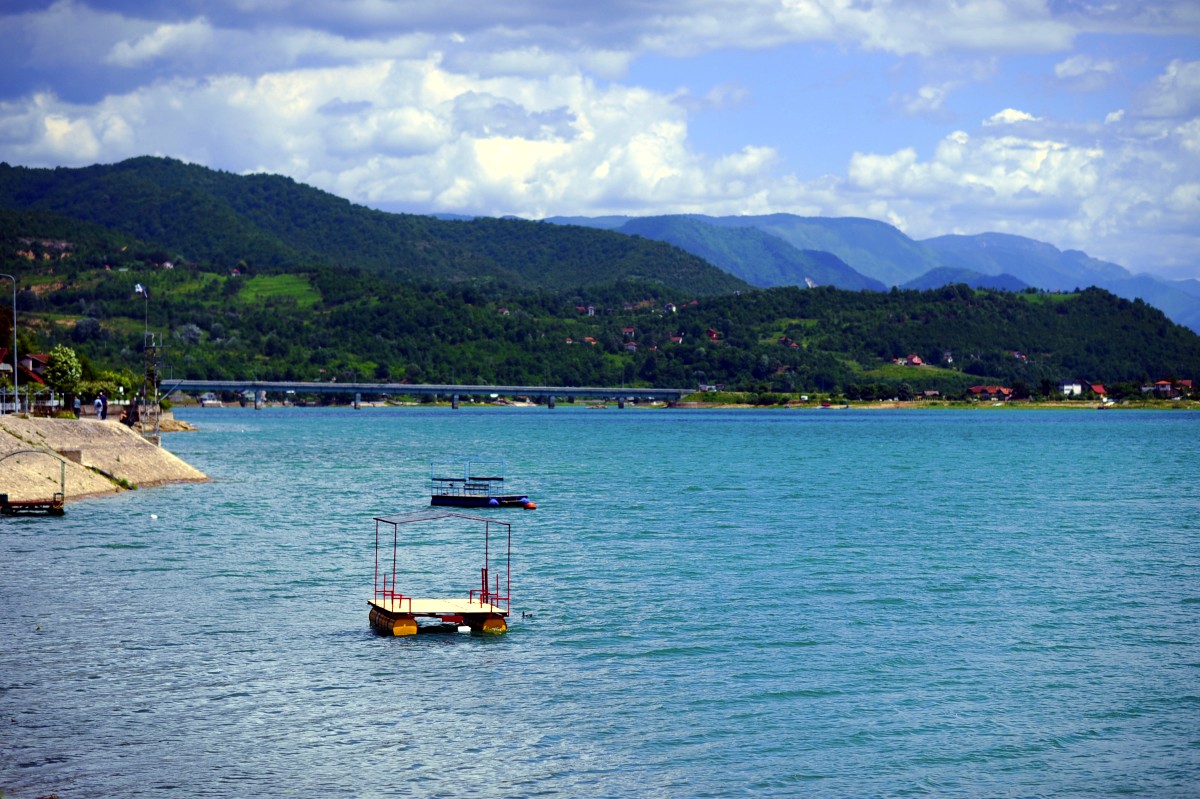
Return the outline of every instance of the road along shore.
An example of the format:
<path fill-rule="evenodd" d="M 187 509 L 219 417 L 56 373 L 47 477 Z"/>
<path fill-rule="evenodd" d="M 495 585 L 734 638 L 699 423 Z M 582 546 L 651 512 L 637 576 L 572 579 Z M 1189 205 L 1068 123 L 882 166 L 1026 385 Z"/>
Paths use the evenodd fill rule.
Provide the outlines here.
<path fill-rule="evenodd" d="M 201 482 L 209 479 L 205 474 L 116 420 L 58 419 L 6 415 L 0 417 L 0 494 L 8 494 L 10 500 L 49 500 L 59 491 L 65 462 L 65 500 L 69 502 L 83 498 L 113 494 L 127 490 L 177 482 Z M 185 425 L 174 429 L 190 429 Z"/>

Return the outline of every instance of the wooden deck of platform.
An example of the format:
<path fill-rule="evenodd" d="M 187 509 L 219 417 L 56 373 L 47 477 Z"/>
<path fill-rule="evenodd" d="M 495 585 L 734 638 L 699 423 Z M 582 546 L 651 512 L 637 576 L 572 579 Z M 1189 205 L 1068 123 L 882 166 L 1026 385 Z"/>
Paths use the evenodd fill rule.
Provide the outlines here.
<path fill-rule="evenodd" d="M 376 598 L 368 600 L 370 605 L 392 614 L 406 614 L 416 616 L 447 616 L 485 614 L 503 616 L 508 616 L 508 609 L 487 603 L 461 598 L 405 598 L 399 599 Z"/>

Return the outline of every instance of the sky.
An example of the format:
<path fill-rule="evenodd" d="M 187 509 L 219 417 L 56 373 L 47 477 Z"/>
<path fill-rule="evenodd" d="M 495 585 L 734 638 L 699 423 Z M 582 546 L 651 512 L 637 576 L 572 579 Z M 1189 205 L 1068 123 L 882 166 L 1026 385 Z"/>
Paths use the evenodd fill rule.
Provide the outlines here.
<path fill-rule="evenodd" d="M 0 14 L 0 162 L 32 167 L 81 166 L 157 154 L 233 173 L 278 173 L 364 205 L 390 211 L 526 217 L 666 214 L 856 216 L 888 221 L 915 239 L 993 231 L 1027 236 L 1163 278 L 1200 278 L 1200 1 L 1181 0 L 555 0 L 4 0 Z"/>

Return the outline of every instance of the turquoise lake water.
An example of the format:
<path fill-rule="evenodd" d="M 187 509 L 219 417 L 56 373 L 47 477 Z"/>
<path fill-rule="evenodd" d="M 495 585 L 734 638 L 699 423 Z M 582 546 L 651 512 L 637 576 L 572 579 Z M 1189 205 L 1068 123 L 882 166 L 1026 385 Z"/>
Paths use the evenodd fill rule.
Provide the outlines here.
<path fill-rule="evenodd" d="M 214 478 L 211 483 L 162 487 L 69 504 L 66 518 L 0 519 L 0 791 L 6 797 L 418 797 L 1197 796 L 1200 784 L 1200 415 L 1181 412 L 751 411 L 480 409 L 190 409 L 177 412 L 201 430 L 166 435 L 166 447 Z M 539 509 L 483 511 L 513 525 L 513 619 L 505 636 L 436 634 L 394 640 L 371 635 L 366 617 L 373 576 L 375 516 L 426 509 L 430 461 L 503 459 L 510 491 L 528 493 Z M 437 595 L 476 587 L 480 557 L 474 528 L 436 531 L 403 551 L 400 588 Z"/>

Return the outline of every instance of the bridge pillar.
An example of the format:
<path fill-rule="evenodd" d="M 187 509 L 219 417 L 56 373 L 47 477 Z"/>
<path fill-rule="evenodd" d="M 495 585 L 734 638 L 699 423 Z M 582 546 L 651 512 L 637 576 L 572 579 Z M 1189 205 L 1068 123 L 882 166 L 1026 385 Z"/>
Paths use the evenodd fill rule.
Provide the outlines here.
<path fill-rule="evenodd" d="M 617 397 L 617 403 L 618 409 L 623 409 L 625 404 L 625 397 Z"/>
<path fill-rule="evenodd" d="M 554 396 L 550 395 L 547 399 L 547 405 L 549 409 L 554 409 L 556 405 L 556 401 Z"/>
<path fill-rule="evenodd" d="M 353 408 L 357 410 L 361 408 L 361 392 L 356 392 L 354 396 Z"/>
<path fill-rule="evenodd" d="M 451 397 L 451 405 L 452 409 L 457 410 L 459 406 L 459 395 L 454 393 Z"/>
<path fill-rule="evenodd" d="M 265 403 L 265 390 L 260 389 L 254 392 L 254 404 L 255 410 L 260 410 Z"/>

